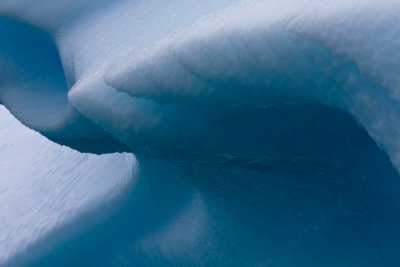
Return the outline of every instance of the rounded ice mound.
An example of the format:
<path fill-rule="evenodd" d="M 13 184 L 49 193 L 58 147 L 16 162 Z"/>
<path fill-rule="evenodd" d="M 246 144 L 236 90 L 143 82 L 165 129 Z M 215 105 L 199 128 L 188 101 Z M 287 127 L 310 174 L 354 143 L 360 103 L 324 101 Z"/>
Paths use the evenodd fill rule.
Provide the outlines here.
<path fill-rule="evenodd" d="M 114 205 L 120 202 L 124 195 L 130 188 L 134 181 L 136 169 L 136 160 L 132 154 L 113 154 L 99 156 L 79 153 L 53 143 L 38 134 L 24 127 L 13 118 L 5 109 L 1 107 L 0 112 L 1 123 L 0 130 L 0 137 L 2 141 L 0 148 L 1 161 L 0 166 L 0 181 L 1 185 L 0 194 L 0 266 L 21 266 L 52 249 L 55 245 L 79 233 L 92 224 L 99 222 L 114 211 Z"/>

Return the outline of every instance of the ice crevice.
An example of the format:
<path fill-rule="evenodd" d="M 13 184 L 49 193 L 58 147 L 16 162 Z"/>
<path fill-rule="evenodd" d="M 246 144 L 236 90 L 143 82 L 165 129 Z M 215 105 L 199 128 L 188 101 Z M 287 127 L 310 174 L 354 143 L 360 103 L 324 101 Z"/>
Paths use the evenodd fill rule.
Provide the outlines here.
<path fill-rule="evenodd" d="M 111 151 L 127 150 L 112 138 L 99 127 L 91 122 L 70 104 L 67 96 L 70 85 L 74 82 L 74 72 L 63 70 L 67 65 L 61 63 L 59 54 L 56 45 L 49 34 L 42 30 L 19 20 L 1 16 L 0 21 L 2 43 L 1 44 L 1 81 L 0 98 L 2 102 L 12 113 L 16 117 L 27 126 L 41 133 L 53 141 L 65 144 L 80 150 L 98 153 L 107 153 L 112 146 Z M 96 143 L 104 143 L 100 149 L 94 149 Z M 89 145 L 93 148 L 88 149 Z"/>

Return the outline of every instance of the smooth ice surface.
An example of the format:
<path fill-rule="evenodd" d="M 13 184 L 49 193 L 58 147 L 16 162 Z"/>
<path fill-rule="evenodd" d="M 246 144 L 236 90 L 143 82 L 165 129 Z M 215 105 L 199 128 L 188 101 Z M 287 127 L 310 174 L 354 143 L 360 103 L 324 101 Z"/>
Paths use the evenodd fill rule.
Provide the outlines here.
<path fill-rule="evenodd" d="M 0 102 L 21 122 L 57 143 L 85 152 L 103 153 L 122 151 L 133 152 L 141 159 L 137 186 L 116 215 L 74 239 L 61 243 L 53 254 L 37 258 L 36 266 L 84 265 L 89 266 L 183 266 L 235 266 L 399 266 L 399 226 L 400 112 L 399 84 L 400 80 L 400 5 L 398 0 L 203 0 L 118 0 L 114 1 L 50 0 L 1 0 L 0 5 Z M 17 141 L 22 147 L 9 147 L 4 162 L 5 173 L 27 177 L 27 185 L 21 186 L 21 178 L 6 182 L 3 188 L 20 188 L 33 204 L 27 215 L 55 214 L 43 231 L 28 227 L 26 234 L 7 236 L 3 259 L 15 260 L 19 252 L 34 257 L 36 240 L 52 231 L 68 223 L 76 223 L 88 211 L 116 211 L 112 208 L 92 208 L 107 204 L 103 194 L 121 197 L 131 181 L 130 173 L 137 169 L 133 156 L 128 154 L 88 155 L 57 146 L 48 141 L 34 142 L 17 136 L 29 132 L 24 129 L 12 135 L 6 124 L 1 131 L 6 131 L 3 146 Z M 81 186 L 81 174 L 94 183 L 79 188 L 79 207 L 62 206 L 76 210 L 65 217 L 62 209 L 53 210 L 58 201 L 45 203 L 28 189 L 49 183 L 48 194 L 67 188 L 67 194 L 56 193 L 61 203 L 74 194 L 67 186 Z M 22 232 L 16 212 L 5 226 Z M 32 166 L 25 157 L 35 157 L 37 164 Z M 48 168 L 49 162 L 63 165 L 57 169 Z M 19 203 L 17 198 L 11 197 L 6 203 Z"/>
<path fill-rule="evenodd" d="M 136 162 L 134 156 L 129 154 L 114 154 L 98 156 L 80 153 L 53 143 L 37 133 L 26 128 L 18 122 L 2 107 L 0 111 L 1 124 L 0 129 L 0 155 L 1 159 L 0 166 L 0 266 L 18 266 L 37 256 L 47 252 L 56 244 L 79 233 L 88 226 L 99 221 L 110 214 L 112 209 L 108 206 L 117 204 L 125 192 L 129 191 L 134 181 Z"/>

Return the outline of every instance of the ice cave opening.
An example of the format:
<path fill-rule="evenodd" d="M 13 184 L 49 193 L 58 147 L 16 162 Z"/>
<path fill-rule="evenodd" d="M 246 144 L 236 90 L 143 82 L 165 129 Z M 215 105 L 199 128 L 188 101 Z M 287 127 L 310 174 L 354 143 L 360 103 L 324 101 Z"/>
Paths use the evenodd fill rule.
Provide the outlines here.
<path fill-rule="evenodd" d="M 174 152 L 167 159 L 138 154 L 140 175 L 128 197 L 120 206 L 120 210 L 106 221 L 79 236 L 64 243 L 36 261 L 32 266 L 183 266 L 189 265 L 204 266 L 218 265 L 241 266 L 251 266 L 267 264 L 271 266 L 354 266 L 396 266 L 400 261 L 397 251 L 400 245 L 400 179 L 388 156 L 376 144 L 351 116 L 340 110 L 314 103 L 278 105 L 270 108 L 262 114 L 259 132 L 264 138 L 258 138 L 253 141 L 268 140 L 259 144 L 266 153 L 260 158 L 232 157 L 228 155 L 217 155 L 210 162 L 197 155 Z M 246 114 L 255 115 L 254 111 Z"/>

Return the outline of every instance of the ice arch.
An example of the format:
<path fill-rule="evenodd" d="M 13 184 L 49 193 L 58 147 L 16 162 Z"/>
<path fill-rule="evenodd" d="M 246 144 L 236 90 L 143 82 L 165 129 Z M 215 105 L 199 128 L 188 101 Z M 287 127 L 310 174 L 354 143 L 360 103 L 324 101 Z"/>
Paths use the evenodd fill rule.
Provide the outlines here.
<path fill-rule="evenodd" d="M 7 104 L 7 96 L 1 99 L 26 124 L 38 130 L 63 137 L 57 141 L 67 144 L 62 138 L 97 138 L 109 135 L 137 152 L 170 157 L 168 151 L 199 154 L 204 158 L 219 154 L 257 158 L 261 155 L 249 153 L 250 149 L 259 146 L 248 139 L 243 141 L 230 139 L 225 142 L 223 136 L 233 132 L 247 137 L 258 130 L 265 109 L 277 104 L 318 102 L 349 112 L 389 154 L 394 164 L 398 163 L 398 111 L 397 90 L 398 70 L 396 40 L 398 4 L 392 0 L 383 2 L 369 1 L 340 1 L 334 5 L 326 5 L 325 1 L 207 1 L 207 4 L 194 1 L 118 1 L 106 4 L 102 0 L 95 5 L 68 1 L 59 5 L 44 0 L 32 9 L 20 8 L 32 5 L 32 1 L 4 1 L 0 6 L 0 13 L 15 20 L 21 20 L 28 24 L 47 31 L 56 46 L 61 59 L 52 62 L 56 57 L 47 57 L 41 64 L 38 79 L 28 81 L 29 87 L 34 88 L 36 82 L 48 81 L 39 91 L 51 86 L 60 88 L 54 91 L 64 95 L 49 102 L 60 103 L 51 114 L 28 116 L 41 108 L 25 102 L 24 107 Z M 248 128 L 235 127 L 244 121 L 254 123 Z M 36 90 L 23 90 L 24 86 L 18 86 L 14 92 L 32 92 Z M 46 46 L 56 55 L 55 46 L 47 41 Z M 2 79 L 9 80 L 16 73 L 5 73 Z M 3 90 L 5 95 L 14 95 L 13 90 Z M 20 53 L 14 50 L 9 52 L 18 58 Z M 42 12 L 48 7 L 49 20 Z M 237 123 L 233 122 L 233 114 L 237 114 Z M 33 38 L 38 42 L 44 42 L 42 38 Z M 101 141 L 91 147 L 101 147 Z"/>
<path fill-rule="evenodd" d="M 395 0 L 375 1 L 335 1 L 334 5 L 323 1 L 191 0 L 64 1 L 4 0 L 0 4 L 4 36 L 4 53 L 0 52 L 1 72 L 1 101 L 24 123 L 57 141 L 84 151 L 115 151 L 120 143 L 137 154 L 145 177 L 122 212 L 102 225 L 58 248 L 61 253 L 38 259 L 37 266 L 71 265 L 84 259 L 88 266 L 105 264 L 180 265 L 220 265 L 229 261 L 240 266 L 261 264 L 319 266 L 336 264 L 346 267 L 355 262 L 362 266 L 398 266 L 399 230 L 399 180 L 388 159 L 369 137 L 382 147 L 398 169 L 399 163 L 399 116 L 398 93 L 399 65 L 398 56 L 399 6 Z M 105 252 L 76 257 L 76 247 L 84 254 L 89 249 Z M 30 34 L 35 45 L 23 45 L 21 37 Z M 39 58 L 34 48 L 47 47 L 45 57 Z M 116 141 L 106 146 L 103 140 L 109 136 Z M 112 241 L 102 247 L 99 237 Z M 32 58 L 39 63 L 39 68 L 32 68 Z M 74 246 L 83 240 L 91 246 Z M 27 78 L 27 87 L 18 84 Z M 85 139 L 92 141 L 82 148 Z"/>

